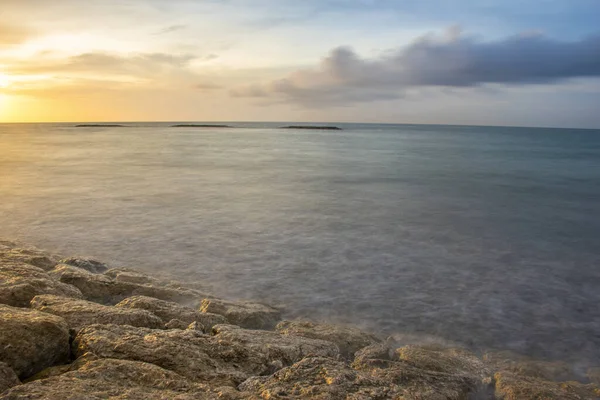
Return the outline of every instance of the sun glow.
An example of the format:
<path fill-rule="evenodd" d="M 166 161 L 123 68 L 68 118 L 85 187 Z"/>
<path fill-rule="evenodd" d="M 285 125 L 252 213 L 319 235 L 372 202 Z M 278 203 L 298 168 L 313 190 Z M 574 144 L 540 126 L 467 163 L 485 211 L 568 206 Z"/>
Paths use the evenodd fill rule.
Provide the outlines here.
<path fill-rule="evenodd" d="M 11 82 L 9 76 L 2 73 L 0 73 L 0 89 L 5 88 L 7 88 L 10 84 Z"/>

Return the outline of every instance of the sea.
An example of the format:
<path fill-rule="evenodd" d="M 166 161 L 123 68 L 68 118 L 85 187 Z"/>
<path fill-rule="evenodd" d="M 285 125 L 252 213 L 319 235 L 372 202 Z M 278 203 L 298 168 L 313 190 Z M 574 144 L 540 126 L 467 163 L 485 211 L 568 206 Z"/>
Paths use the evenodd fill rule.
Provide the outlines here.
<path fill-rule="evenodd" d="M 505 350 L 545 360 L 563 360 L 583 368 L 600 364 L 600 130 L 428 125 L 335 124 L 341 131 L 280 129 L 289 123 L 230 123 L 231 128 L 175 128 L 172 123 L 128 123 L 123 127 L 78 128 L 73 124 L 0 124 L 0 236 L 68 255 L 90 256 L 113 265 L 165 273 L 186 281 L 199 281 L 220 297 L 250 299 L 282 306 L 287 316 L 349 324 L 386 335 L 438 340 L 482 351 Z"/>

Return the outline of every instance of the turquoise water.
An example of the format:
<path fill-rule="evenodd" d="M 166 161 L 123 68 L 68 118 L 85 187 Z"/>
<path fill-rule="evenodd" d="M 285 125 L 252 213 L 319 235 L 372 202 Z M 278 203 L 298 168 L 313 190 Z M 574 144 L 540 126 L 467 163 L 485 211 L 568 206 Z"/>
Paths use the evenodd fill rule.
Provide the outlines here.
<path fill-rule="evenodd" d="M 281 124 L 233 124 L 245 129 L 168 128 L 166 124 L 133 124 L 126 128 L 79 129 L 69 125 L 0 125 L 0 236 L 19 239 L 61 253 L 90 255 L 115 264 L 168 272 L 187 279 L 200 279 L 224 296 L 253 298 L 284 305 L 290 315 L 345 321 L 391 334 L 399 332 L 436 336 L 479 349 L 508 349 L 538 357 L 570 360 L 587 366 L 600 358 L 600 131 L 584 130 L 407 125 L 343 125 L 344 131 L 293 131 L 274 129 Z"/>

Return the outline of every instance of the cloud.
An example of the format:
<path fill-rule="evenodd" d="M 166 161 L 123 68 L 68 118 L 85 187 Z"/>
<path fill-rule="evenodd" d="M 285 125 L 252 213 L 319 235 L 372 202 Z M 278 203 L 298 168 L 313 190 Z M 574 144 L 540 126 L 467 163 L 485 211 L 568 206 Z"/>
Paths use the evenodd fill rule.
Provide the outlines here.
<path fill-rule="evenodd" d="M 451 28 L 442 36 L 430 34 L 418 38 L 404 48 L 387 51 L 381 57 L 370 59 L 362 58 L 350 47 L 339 47 L 332 50 L 316 67 L 300 69 L 281 79 L 259 84 L 253 84 L 230 91 L 234 97 L 257 97 L 298 103 L 309 106 L 325 104 L 339 105 L 397 98 L 402 97 L 409 89 L 423 87 L 469 87 L 487 84 L 529 84 L 550 83 L 569 78 L 588 77 L 600 77 L 600 35 L 569 42 L 552 39 L 537 33 L 522 34 L 495 41 L 484 42 L 463 34 L 458 28 Z"/>
<path fill-rule="evenodd" d="M 165 28 L 161 30 L 156 33 L 158 35 L 167 34 L 179 31 L 184 30 L 187 28 L 187 25 L 183 24 L 178 24 L 180 25 L 173 25 Z"/>
<path fill-rule="evenodd" d="M 34 32 L 22 26 L 13 25 L 0 22 L 0 45 L 13 45 L 22 43 L 28 39 L 33 36 Z"/>
<path fill-rule="evenodd" d="M 85 73 L 101 74 L 106 76 L 113 75 L 149 76 L 172 71 L 185 70 L 196 57 L 190 54 L 146 53 L 136 53 L 124 55 L 100 52 L 90 52 L 62 59 L 30 60 L 12 63 L 5 68 L 8 73 L 17 75 L 40 74 Z"/>
<path fill-rule="evenodd" d="M 212 90 L 220 89 L 224 86 L 222 86 L 218 84 L 207 82 L 203 82 L 193 85 L 193 88 L 201 91 Z"/>
<path fill-rule="evenodd" d="M 55 58 L 53 53 L 49 53 L 48 57 L 41 56 L 19 61 L 0 60 L 3 65 L 3 72 L 12 77 L 12 82 L 9 88 L 12 94 L 41 97 L 55 96 L 59 94 L 72 94 L 86 91 L 123 90 L 172 90 L 176 89 L 193 92 L 192 87 L 196 82 L 210 82 L 217 88 L 211 78 L 196 71 L 191 65 L 194 61 L 207 59 L 190 54 L 144 53 L 135 53 L 127 55 L 99 52 L 91 52 L 65 58 Z M 205 84 L 203 90 L 209 87 Z"/>

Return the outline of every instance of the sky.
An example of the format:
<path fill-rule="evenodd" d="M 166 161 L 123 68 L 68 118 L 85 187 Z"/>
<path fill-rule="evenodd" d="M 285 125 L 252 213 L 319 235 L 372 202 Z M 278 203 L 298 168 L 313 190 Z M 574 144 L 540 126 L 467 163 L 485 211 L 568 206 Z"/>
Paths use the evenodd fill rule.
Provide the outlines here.
<path fill-rule="evenodd" d="M 413 123 L 600 128 L 600 0 L 585 0 L 168 0 L 0 0 L 0 122 L 133 121 L 295 121 Z"/>

